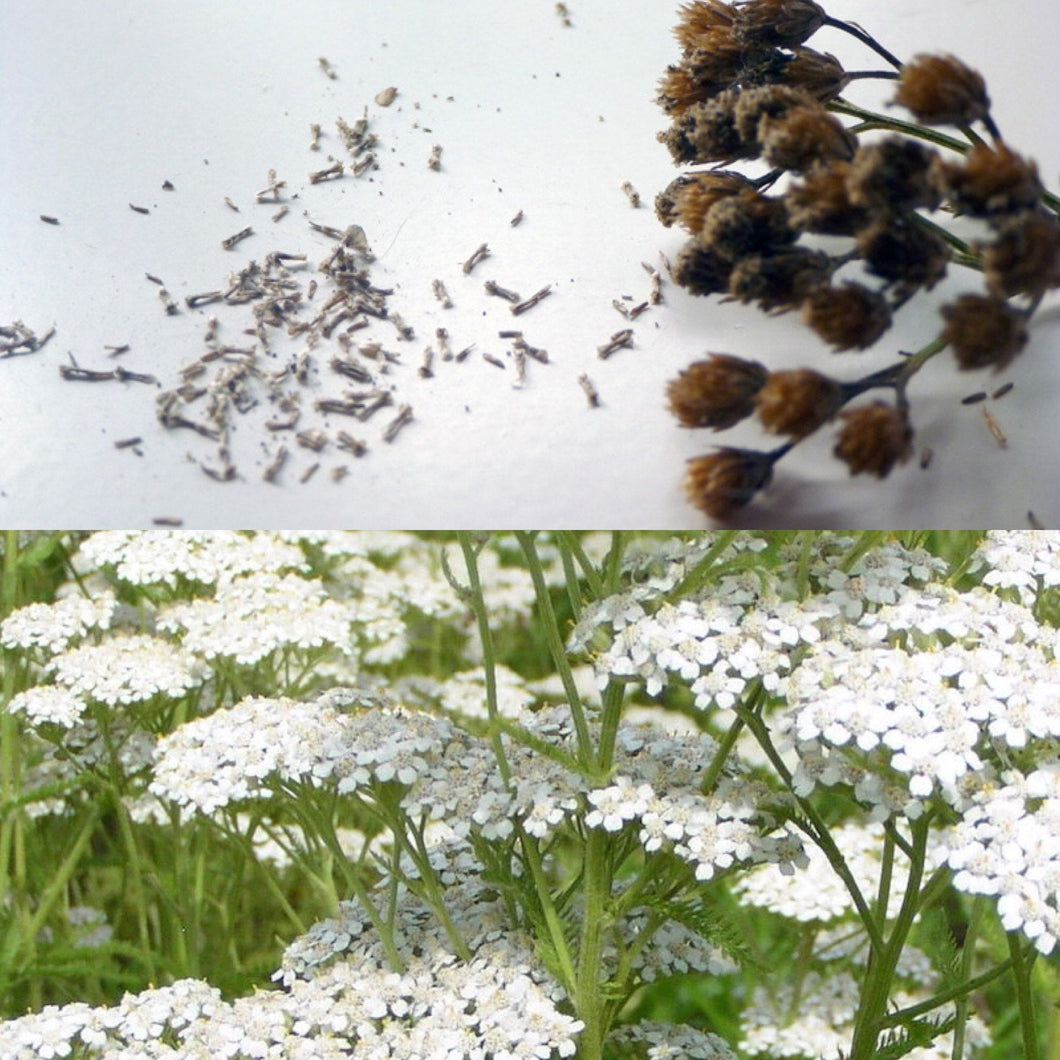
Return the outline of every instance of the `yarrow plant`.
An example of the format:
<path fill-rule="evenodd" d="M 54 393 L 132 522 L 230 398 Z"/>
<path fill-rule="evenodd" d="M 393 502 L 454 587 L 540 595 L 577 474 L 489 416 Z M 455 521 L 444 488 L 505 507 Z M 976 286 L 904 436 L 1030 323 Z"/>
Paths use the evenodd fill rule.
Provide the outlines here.
<path fill-rule="evenodd" d="M 1060 973 L 1060 710 L 1055 692 L 1060 640 L 1060 543 L 1052 533 L 583 535 L 197 534 L 171 531 L 5 538 L 0 853 L 0 1054 L 6 1058 L 560 1058 L 961 1058 L 1041 1060 L 1060 1044 Z"/>
<path fill-rule="evenodd" d="M 677 178 L 656 199 L 661 223 L 682 226 L 691 236 L 673 262 L 672 278 L 695 295 L 719 294 L 775 314 L 798 309 L 802 321 L 836 352 L 866 350 L 885 336 L 897 311 L 919 292 L 934 288 L 952 262 L 981 273 L 983 289 L 959 295 L 941 307 L 941 329 L 926 345 L 885 368 L 845 381 L 812 367 L 774 372 L 760 362 L 718 352 L 691 365 L 669 384 L 669 405 L 682 426 L 724 430 L 754 415 L 767 431 L 788 439 L 770 452 L 728 447 L 690 461 L 685 484 L 690 501 L 712 518 L 725 520 L 770 483 L 775 466 L 794 446 L 826 425 L 840 421 L 833 452 L 852 472 L 885 477 L 914 450 L 908 385 L 925 364 L 949 348 L 960 370 L 1006 367 L 1027 344 L 1029 323 L 1046 292 L 1060 285 L 1060 199 L 1043 188 L 1035 164 L 1008 146 L 993 119 L 984 78 L 951 54 L 919 54 L 903 63 L 860 27 L 831 16 L 813 0 L 693 0 L 682 7 L 676 33 L 683 55 L 661 80 L 658 101 L 674 122 L 660 137 L 678 164 L 704 166 Z M 887 64 L 885 69 L 846 70 L 834 56 L 805 46 L 823 26 L 852 35 Z M 846 98 L 850 87 L 869 78 L 896 81 L 894 99 L 914 120 L 867 109 Z M 893 397 L 846 407 L 864 395 L 881 390 Z M 757 161 L 763 170 L 753 177 L 734 167 Z M 938 219 L 939 212 L 967 219 L 955 225 Z"/>

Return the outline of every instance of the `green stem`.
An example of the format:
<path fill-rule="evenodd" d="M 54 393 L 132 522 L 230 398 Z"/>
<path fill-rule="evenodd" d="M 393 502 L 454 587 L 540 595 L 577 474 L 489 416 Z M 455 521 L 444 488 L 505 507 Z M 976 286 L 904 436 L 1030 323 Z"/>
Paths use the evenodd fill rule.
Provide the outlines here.
<path fill-rule="evenodd" d="M 737 536 L 738 531 L 721 531 L 708 551 L 674 588 L 664 598 L 666 603 L 674 603 L 690 595 L 704 586 L 710 578 L 717 559 L 729 546 Z"/>
<path fill-rule="evenodd" d="M 596 772 L 595 756 L 591 741 L 589 726 L 563 642 L 542 567 L 534 543 L 535 534 L 527 531 L 516 531 L 515 535 L 523 551 L 534 586 L 536 598 L 550 652 L 566 694 L 576 732 L 579 762 L 591 774 Z"/>
<path fill-rule="evenodd" d="M 932 128 L 892 117 L 858 106 L 840 98 L 827 103 L 828 110 L 861 119 L 861 124 L 850 129 L 856 133 L 876 129 L 897 132 L 941 146 L 962 154 L 966 153 L 971 145 L 966 142 L 939 132 Z"/>
<path fill-rule="evenodd" d="M 1008 932 L 1006 936 L 1012 964 L 1013 977 L 1019 1011 L 1023 1046 L 1023 1060 L 1038 1060 L 1040 1056 L 1033 996 L 1030 977 L 1035 955 L 1030 955 L 1029 959 L 1021 944 L 1021 935 L 1017 932 Z"/>
<path fill-rule="evenodd" d="M 1003 976 L 1012 968 L 1012 960 L 1006 960 L 989 971 L 942 991 L 919 1003 L 892 1012 L 881 1019 L 879 1025 L 881 1030 L 891 1027 L 898 1026 L 931 1012 L 949 1002 L 971 994 Z"/>
<path fill-rule="evenodd" d="M 611 888 L 611 876 L 607 854 L 608 835 L 599 829 L 590 829 L 586 839 L 584 873 L 585 906 L 581 929 L 575 994 L 574 998 L 577 1015 L 585 1024 L 579 1040 L 579 1060 L 601 1060 L 603 1053 L 603 1042 L 607 1032 L 606 1005 L 601 969 L 607 901 Z"/>
<path fill-rule="evenodd" d="M 462 531 L 457 535 L 463 553 L 469 581 L 469 602 L 475 616 L 483 652 L 483 663 L 486 685 L 487 709 L 490 727 L 490 739 L 502 780 L 508 786 L 510 771 L 498 725 L 499 713 L 497 695 L 495 650 L 477 564 L 477 553 L 468 532 Z"/>
<path fill-rule="evenodd" d="M 912 823 L 913 841 L 913 856 L 910 862 L 902 904 L 889 938 L 882 950 L 875 952 L 869 962 L 856 1020 L 849 1060 L 871 1060 L 876 1054 L 881 1022 L 885 1015 L 898 962 L 915 918 L 919 903 L 920 887 L 925 861 L 930 815 L 926 815 Z"/>
<path fill-rule="evenodd" d="M 826 15 L 823 20 L 823 24 L 839 30 L 854 37 L 870 48 L 898 70 L 902 68 L 902 62 L 882 45 L 858 26 Z"/>
<path fill-rule="evenodd" d="M 585 579 L 590 593 L 595 600 L 604 595 L 600 574 L 585 552 L 576 533 L 569 531 L 557 531 L 557 541 L 574 556 L 582 570 L 582 575 Z"/>

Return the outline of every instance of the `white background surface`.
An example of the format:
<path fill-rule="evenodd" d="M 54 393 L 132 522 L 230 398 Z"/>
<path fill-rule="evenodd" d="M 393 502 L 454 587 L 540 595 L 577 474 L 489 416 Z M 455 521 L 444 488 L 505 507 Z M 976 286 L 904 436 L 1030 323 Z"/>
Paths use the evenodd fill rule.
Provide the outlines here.
<path fill-rule="evenodd" d="M 677 5 L 650 0 L 569 0 L 572 28 L 564 28 L 551 0 L 306 0 L 283 3 L 6 0 L 0 10 L 0 188 L 0 320 L 59 330 L 40 354 L 0 361 L 0 522 L 8 526 L 138 526 L 171 514 L 191 527 L 703 526 L 680 489 L 685 459 L 718 444 L 761 445 L 753 425 L 718 435 L 680 430 L 663 405 L 666 380 L 708 350 L 724 350 L 784 368 L 810 363 L 850 379 L 891 362 L 897 349 L 916 349 L 937 333 L 935 307 L 948 291 L 978 288 L 971 273 L 913 302 L 873 352 L 836 357 L 790 317 L 766 319 L 754 309 L 693 298 L 668 284 L 665 302 L 635 322 L 635 346 L 601 362 L 595 348 L 626 323 L 610 305 L 614 297 L 648 295 L 642 262 L 677 253 L 683 236 L 658 225 L 650 203 L 676 172 L 654 134 L 667 123 L 653 102 L 657 78 L 679 55 L 671 34 Z M 364 458 L 296 450 L 276 485 L 260 481 L 275 439 L 260 427 L 268 407 L 238 418 L 232 446 L 238 481 L 214 483 L 196 463 L 213 460 L 214 446 L 188 431 L 164 431 L 154 419 L 154 388 L 137 383 L 67 383 L 56 372 L 70 351 L 85 368 L 111 368 L 103 345 L 131 344 L 121 364 L 175 386 L 179 367 L 202 354 L 208 308 L 166 317 L 145 271 L 161 276 L 175 298 L 220 286 L 228 272 L 277 248 L 321 259 L 333 244 L 307 229 L 303 212 L 326 225 L 362 224 L 378 257 L 372 275 L 417 335 L 402 343 L 384 321 L 359 334 L 404 355 L 389 379 L 416 417 L 391 446 L 380 441 L 389 412 L 361 425 L 330 419 L 370 443 Z M 1060 457 L 1054 415 L 1060 393 L 1060 316 L 1054 296 L 1036 319 L 1028 349 L 1002 377 L 955 373 L 948 357 L 933 362 L 910 388 L 919 444 L 936 450 L 928 471 L 911 462 L 882 483 L 851 477 L 831 456 L 828 430 L 781 461 L 773 487 L 739 518 L 742 526 L 1026 526 L 1028 508 L 1047 526 L 1060 526 Z M 1057 187 L 1060 7 L 1052 0 L 833 1 L 829 13 L 860 22 L 901 57 L 923 50 L 951 50 L 985 73 L 1000 128 L 1015 147 L 1037 158 L 1048 187 Z M 366 105 L 380 143 L 380 169 L 370 176 L 309 187 L 307 173 L 345 155 L 333 122 L 358 118 Z M 527 387 L 513 390 L 514 373 L 482 362 L 481 351 L 506 355 L 496 330 L 516 326 L 554 362 L 529 364 Z M 1002 451 L 962 395 L 1012 378 L 1016 389 L 992 406 L 1010 441 Z M 517 321 L 481 288 L 489 277 L 525 295 L 550 282 L 555 294 Z M 454 349 L 477 343 L 466 363 L 437 364 L 433 380 L 416 372 L 437 326 L 447 326 Z M 808 43 L 838 55 L 849 68 L 881 65 L 855 41 L 825 29 Z M 271 167 L 299 196 L 282 222 L 270 222 L 276 207 L 253 202 Z M 221 306 L 221 341 L 241 343 L 250 312 Z M 576 379 L 584 371 L 594 380 L 604 407 L 590 411 Z M 483 241 L 493 256 L 466 277 L 459 264 Z M 259 234 L 227 253 L 218 242 L 247 223 Z M 457 306 L 444 312 L 430 293 L 432 278 L 443 278 Z M 869 85 L 846 93 L 856 103 L 889 95 Z M 401 93 L 386 111 L 371 101 L 388 84 Z M 629 179 L 646 205 L 634 211 L 619 188 Z M 320 153 L 308 151 L 310 122 L 325 126 Z M 324 367 L 319 391 L 337 397 L 342 387 Z M 441 173 L 425 168 L 434 143 L 443 146 Z M 112 442 L 142 435 L 142 457 Z M 298 476 L 318 458 L 322 470 L 305 485 Z M 339 462 L 351 470 L 338 484 L 326 472 Z M 333 82 L 316 65 L 323 54 L 338 72 Z"/>

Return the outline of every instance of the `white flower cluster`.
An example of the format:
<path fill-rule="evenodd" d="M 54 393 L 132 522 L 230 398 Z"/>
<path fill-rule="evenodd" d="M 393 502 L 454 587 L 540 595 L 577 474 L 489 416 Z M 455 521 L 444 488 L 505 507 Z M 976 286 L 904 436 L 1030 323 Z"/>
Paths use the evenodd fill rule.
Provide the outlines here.
<path fill-rule="evenodd" d="M 1000 589 L 1015 589 L 1021 601 L 1026 604 L 1032 603 L 1042 588 L 1052 588 L 1060 584 L 1060 534 L 1044 531 L 995 531 L 989 531 L 973 559 L 973 569 L 988 568 L 983 577 L 983 584 Z"/>
<path fill-rule="evenodd" d="M 954 887 L 967 893 L 996 896 L 1001 923 L 1007 931 L 1022 931 L 1042 954 L 1051 954 L 1060 940 L 1060 764 L 1055 761 L 1024 776 L 1014 772 L 1007 775 L 1005 785 L 983 783 L 958 823 L 944 836 L 947 863 L 955 871 Z"/>
<path fill-rule="evenodd" d="M 89 536 L 81 545 L 75 560 L 79 571 L 90 572 L 99 568 L 111 570 L 120 581 L 136 586 L 164 585 L 173 588 L 181 581 L 210 586 L 237 575 L 265 571 L 278 572 L 303 570 L 306 566 L 305 556 L 297 544 L 285 542 L 280 535 L 231 531 L 198 532 L 179 530 L 156 530 L 152 531 L 100 531 Z"/>
<path fill-rule="evenodd" d="M 69 644 L 82 638 L 90 631 L 109 629 L 116 606 L 116 599 L 113 593 L 106 591 L 94 597 L 71 595 L 52 604 L 34 603 L 12 612 L 0 625 L 0 645 L 6 648 L 28 650 L 40 649 L 49 654 L 56 654 L 66 649 Z"/>
<path fill-rule="evenodd" d="M 1030 742 L 1060 736 L 1060 701 L 1056 696 L 1058 631 L 1040 627 L 1028 610 L 980 589 L 962 595 L 940 587 L 931 592 L 916 591 L 862 619 L 861 628 L 848 628 L 843 640 L 832 638 L 807 655 L 789 682 L 790 715 L 786 718 L 802 762 L 796 776 L 799 794 L 807 794 L 816 783 L 830 783 L 826 768 L 835 761 L 837 779 L 856 752 L 878 768 L 855 768 L 857 795 L 864 800 L 885 804 L 887 780 L 899 779 L 906 789 L 904 812 L 916 815 L 922 802 L 937 792 L 957 807 L 962 803 L 962 787 L 987 768 L 996 747 L 1023 748 Z"/>
<path fill-rule="evenodd" d="M 186 648 L 209 660 L 227 657 L 242 665 L 251 665 L 288 646 L 304 650 L 318 648 L 326 644 L 340 651 L 349 652 L 353 649 L 351 625 L 355 617 L 351 607 L 329 598 L 320 582 L 295 575 L 279 575 L 268 571 L 234 577 L 218 585 L 215 595 L 169 605 L 160 611 L 155 625 L 160 632 L 177 634 Z"/>

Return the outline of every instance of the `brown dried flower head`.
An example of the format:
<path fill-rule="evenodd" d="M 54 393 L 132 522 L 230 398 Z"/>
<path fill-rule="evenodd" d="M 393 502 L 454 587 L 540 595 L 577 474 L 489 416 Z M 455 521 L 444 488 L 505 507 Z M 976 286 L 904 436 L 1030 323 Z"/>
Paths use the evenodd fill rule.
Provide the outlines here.
<path fill-rule="evenodd" d="M 785 197 L 789 215 L 789 223 L 798 230 L 819 234 L 852 235 L 867 223 L 869 212 L 864 205 L 856 205 L 851 201 L 849 190 L 851 163 L 837 161 L 813 169 L 789 187 Z"/>
<path fill-rule="evenodd" d="M 848 189 L 851 202 L 871 210 L 883 212 L 925 208 L 934 211 L 941 201 L 940 159 L 937 151 L 908 137 L 890 136 L 881 140 L 858 147 L 848 176 Z"/>
<path fill-rule="evenodd" d="M 693 104 L 706 101 L 717 91 L 714 86 L 703 83 L 697 79 L 685 64 L 670 65 L 660 82 L 656 100 L 666 113 L 676 115 L 682 114 Z"/>
<path fill-rule="evenodd" d="M 719 94 L 708 101 L 691 105 L 666 131 L 658 134 L 658 139 L 668 147 L 675 162 L 679 164 L 694 162 L 731 162 L 738 159 L 756 157 L 758 153 L 757 144 L 747 144 L 740 135 L 735 124 L 735 106 L 739 91 L 732 89 Z"/>
<path fill-rule="evenodd" d="M 851 474 L 871 473 L 882 479 L 888 475 L 896 463 L 906 462 L 912 451 L 913 428 L 909 422 L 907 410 L 880 402 L 841 412 L 840 417 L 844 422 L 833 453 L 848 465 Z"/>
<path fill-rule="evenodd" d="M 791 309 L 801 305 L 810 290 L 826 281 L 831 267 L 828 255 L 820 251 L 812 251 L 802 247 L 791 247 L 766 255 L 753 255 L 742 258 L 733 267 L 729 281 L 729 295 L 742 303 L 756 302 L 764 311 Z"/>
<path fill-rule="evenodd" d="M 1011 217 L 1000 225 L 997 240 L 983 248 L 983 265 L 987 289 L 993 295 L 1003 297 L 1021 293 L 1037 296 L 1049 288 L 1060 285 L 1060 223 L 1054 218 L 1041 213 L 1026 213 Z"/>
<path fill-rule="evenodd" d="M 882 216 L 858 234 L 857 247 L 869 271 L 890 283 L 898 284 L 901 291 L 909 294 L 922 287 L 930 290 L 945 274 L 947 262 L 951 255 L 949 245 L 936 233 L 919 222 L 918 214 L 906 215 Z"/>
<path fill-rule="evenodd" d="M 886 300 L 881 294 L 852 281 L 846 281 L 840 286 L 822 285 L 812 290 L 803 304 L 802 320 L 838 351 L 869 348 L 891 325 L 891 312 Z"/>
<path fill-rule="evenodd" d="M 1008 364 L 1023 348 L 1027 340 L 1025 315 L 1001 299 L 974 294 L 964 294 L 942 308 L 941 312 L 946 322 L 941 336 L 951 348 L 961 369 L 974 369 L 992 366 L 998 371 Z"/>
<path fill-rule="evenodd" d="M 678 178 L 656 199 L 656 209 L 663 224 L 669 227 L 676 221 L 694 236 L 701 231 L 706 214 L 716 203 L 751 187 L 751 182 L 739 173 L 716 171 L 697 173 Z"/>
<path fill-rule="evenodd" d="M 779 78 L 785 84 L 804 92 L 812 98 L 820 102 L 827 102 L 837 97 L 849 83 L 850 78 L 837 58 L 829 53 L 822 53 L 806 47 L 795 47 L 792 56 L 786 63 Z"/>
<path fill-rule="evenodd" d="M 813 104 L 813 98 L 790 86 L 779 84 L 769 84 L 744 88 L 737 96 L 734 103 L 734 113 L 737 130 L 744 142 L 757 145 L 759 141 L 759 127 L 764 116 L 780 117 L 793 107 Z"/>
<path fill-rule="evenodd" d="M 700 233 L 701 242 L 720 255 L 734 261 L 751 254 L 767 253 L 791 243 L 797 238 L 797 233 L 788 225 L 786 210 L 782 200 L 763 195 L 751 188 L 722 199 L 714 204 L 705 216 Z"/>
<path fill-rule="evenodd" d="M 894 101 L 910 110 L 919 121 L 928 125 L 951 124 L 964 125 L 986 118 L 991 107 L 982 76 L 952 55 L 919 54 L 902 68 Z"/>
<path fill-rule="evenodd" d="M 800 438 L 813 432 L 833 416 L 840 406 L 843 395 L 843 385 L 836 380 L 810 369 L 796 369 L 770 373 L 765 383 L 755 396 L 755 405 L 759 418 L 766 429 L 774 433 Z"/>
<path fill-rule="evenodd" d="M 702 295 L 725 292 L 728 288 L 729 278 L 732 268 L 732 262 L 706 246 L 696 237 L 686 243 L 679 252 L 674 262 L 671 272 L 673 281 L 693 294 Z"/>
<path fill-rule="evenodd" d="M 698 39 L 707 34 L 723 34 L 732 32 L 735 19 L 733 5 L 715 0 L 694 0 L 682 6 L 679 12 L 679 20 L 674 31 L 679 42 L 686 51 L 695 47 Z"/>
<path fill-rule="evenodd" d="M 722 353 L 712 353 L 708 359 L 695 362 L 669 383 L 667 393 L 671 410 L 684 427 L 711 427 L 718 430 L 730 427 L 752 414 L 755 409 L 755 395 L 767 379 L 768 371 L 762 364 Z"/>
<path fill-rule="evenodd" d="M 958 212 L 980 217 L 993 217 L 1036 207 L 1043 190 L 1035 163 L 1024 158 L 1001 142 L 993 144 L 982 142 L 971 147 L 962 162 L 946 164 L 943 169 L 943 178 L 947 193 Z"/>
<path fill-rule="evenodd" d="M 736 5 L 736 33 L 740 39 L 759 46 L 788 47 L 802 43 L 824 24 L 825 16 L 824 10 L 811 0 L 747 0 Z"/>
<path fill-rule="evenodd" d="M 725 519 L 749 502 L 758 491 L 768 485 L 772 475 L 774 461 L 770 454 L 744 449 L 722 448 L 713 454 L 689 460 L 685 481 L 685 489 L 691 503 L 713 519 Z"/>
<path fill-rule="evenodd" d="M 775 118 L 766 115 L 759 124 L 758 134 L 763 156 L 769 165 L 797 172 L 803 172 L 822 162 L 853 159 L 857 146 L 856 137 L 847 130 L 840 121 L 821 106 L 816 104 L 791 108 L 782 116 Z"/>

